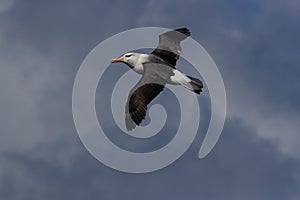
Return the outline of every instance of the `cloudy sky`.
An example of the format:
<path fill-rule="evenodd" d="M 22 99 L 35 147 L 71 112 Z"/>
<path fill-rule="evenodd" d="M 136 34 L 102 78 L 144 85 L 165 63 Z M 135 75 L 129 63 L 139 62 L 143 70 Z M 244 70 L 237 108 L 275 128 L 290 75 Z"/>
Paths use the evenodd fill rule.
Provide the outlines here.
<path fill-rule="evenodd" d="M 1 92 L 0 105 L 1 110 L 0 171 L 0 199 L 10 200 L 41 199 L 127 199 L 200 199 L 245 200 L 250 199 L 295 200 L 300 198 L 300 95 L 299 38 L 300 2 L 296 0 L 275 1 L 271 0 L 256 0 L 184 1 L 174 0 L 137 2 L 112 0 L 102 1 L 43 1 L 1 0 L 0 5 L 0 83 Z M 147 26 L 163 27 L 167 28 L 188 27 L 192 32 L 193 38 L 203 45 L 217 64 L 224 80 L 228 101 L 228 113 L 222 136 L 213 151 L 203 161 L 196 158 L 203 138 L 202 131 L 208 125 L 204 122 L 193 144 L 181 158 L 168 167 L 152 173 L 142 174 L 127 174 L 106 167 L 91 156 L 81 142 L 75 128 L 72 116 L 72 90 L 75 77 L 81 63 L 90 51 L 100 42 L 113 35 L 128 29 Z M 168 133 L 170 128 L 163 129 L 163 141 L 139 144 L 157 148 L 169 139 Z M 108 72 L 116 77 L 126 71 L 124 67 L 109 68 Z M 111 136 L 118 143 L 130 149 L 132 143 L 125 138 L 123 142 Z M 198 97 L 204 106 L 203 113 L 208 113 L 206 98 Z M 163 103 L 171 96 L 167 90 L 165 95 L 159 98 Z M 96 102 L 98 115 L 104 112 L 100 104 Z M 97 94 L 100 102 L 101 94 Z"/>

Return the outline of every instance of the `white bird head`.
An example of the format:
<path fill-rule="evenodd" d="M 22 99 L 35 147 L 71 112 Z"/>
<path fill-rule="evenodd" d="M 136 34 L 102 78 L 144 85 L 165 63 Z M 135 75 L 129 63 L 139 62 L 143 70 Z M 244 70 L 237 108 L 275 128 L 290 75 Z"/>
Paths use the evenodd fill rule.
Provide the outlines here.
<path fill-rule="evenodd" d="M 141 54 L 132 52 L 128 52 L 130 53 L 125 53 L 125 54 L 117 58 L 112 59 L 111 62 L 111 63 L 122 62 L 131 66 L 136 66 L 137 62 L 138 64 L 139 58 Z"/>

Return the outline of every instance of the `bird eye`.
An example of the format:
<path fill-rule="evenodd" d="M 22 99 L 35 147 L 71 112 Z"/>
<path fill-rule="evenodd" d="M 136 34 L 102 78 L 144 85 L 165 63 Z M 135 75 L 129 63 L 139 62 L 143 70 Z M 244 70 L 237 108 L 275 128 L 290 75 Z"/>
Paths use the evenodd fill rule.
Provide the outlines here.
<path fill-rule="evenodd" d="M 125 57 L 129 57 L 133 54 L 128 54 L 130 55 L 125 55 Z"/>

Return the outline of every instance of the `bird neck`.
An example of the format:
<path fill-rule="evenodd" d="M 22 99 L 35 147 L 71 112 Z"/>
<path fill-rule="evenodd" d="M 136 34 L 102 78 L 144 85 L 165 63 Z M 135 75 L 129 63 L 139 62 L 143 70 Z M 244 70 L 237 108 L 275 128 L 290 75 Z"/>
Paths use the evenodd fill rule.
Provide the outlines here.
<path fill-rule="evenodd" d="M 149 60 L 148 57 L 149 57 L 148 54 L 139 54 L 139 55 L 135 64 L 136 65 L 140 65 L 148 61 Z"/>

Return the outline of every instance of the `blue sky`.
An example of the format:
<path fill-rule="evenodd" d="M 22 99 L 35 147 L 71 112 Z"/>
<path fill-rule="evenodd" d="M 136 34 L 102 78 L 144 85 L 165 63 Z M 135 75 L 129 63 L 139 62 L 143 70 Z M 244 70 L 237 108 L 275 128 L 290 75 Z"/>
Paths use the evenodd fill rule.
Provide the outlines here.
<path fill-rule="evenodd" d="M 300 195 L 300 127 L 299 62 L 299 34 L 300 4 L 297 0 L 275 1 L 268 0 L 256 1 L 224 1 L 166 1 L 159 3 L 155 1 L 140 2 L 124 1 L 35 1 L 5 0 L 0 2 L 0 86 L 2 95 L 0 99 L 1 113 L 0 168 L 0 199 L 10 200 L 23 199 L 177 199 L 244 199 L 280 199 L 297 200 Z M 156 172 L 145 174 L 126 174 L 111 169 L 103 165 L 92 157 L 83 146 L 78 136 L 73 122 L 71 105 L 72 89 L 77 70 L 85 57 L 97 44 L 112 35 L 128 29 L 147 26 L 174 28 L 186 26 L 191 30 L 193 38 L 203 45 L 217 64 L 224 80 L 228 101 L 228 114 L 223 133 L 214 150 L 203 160 L 196 159 L 203 135 L 198 134 L 194 143 L 180 159 L 168 167 Z M 111 69 L 110 73 L 117 75 L 126 70 L 119 68 Z M 166 101 L 169 96 L 167 92 L 157 100 Z M 205 98 L 199 97 L 205 107 L 208 103 Z M 204 114 L 210 111 L 204 109 Z M 167 135 L 168 128 L 163 134 Z"/>

